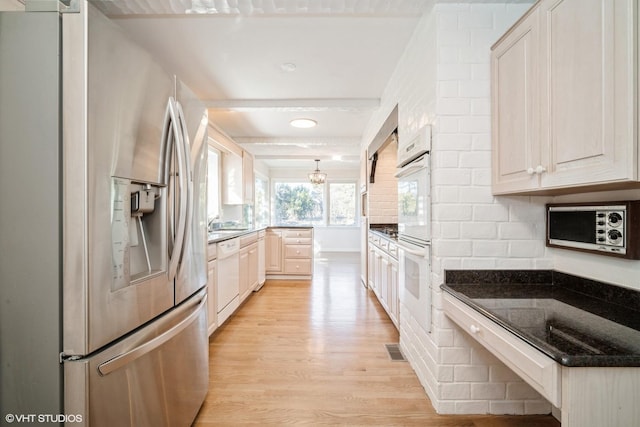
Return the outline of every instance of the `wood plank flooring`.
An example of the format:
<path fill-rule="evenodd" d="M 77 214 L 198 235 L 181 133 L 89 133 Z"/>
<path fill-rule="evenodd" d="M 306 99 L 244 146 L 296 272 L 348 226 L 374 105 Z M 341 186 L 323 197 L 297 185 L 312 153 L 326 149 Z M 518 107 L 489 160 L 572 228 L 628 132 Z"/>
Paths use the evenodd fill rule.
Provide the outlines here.
<path fill-rule="evenodd" d="M 246 302 L 210 339 L 210 387 L 208 395 L 194 423 L 195 427 L 253 425 L 269 426 L 294 425 L 351 425 L 469 427 L 557 427 L 561 424 L 550 416 L 445 416 L 436 414 L 424 390 L 407 362 L 391 361 L 383 344 L 398 343 L 398 333 L 373 295 L 359 283 L 359 254 L 320 254 L 316 259 L 314 281 L 268 281 L 262 289 L 248 298 Z"/>

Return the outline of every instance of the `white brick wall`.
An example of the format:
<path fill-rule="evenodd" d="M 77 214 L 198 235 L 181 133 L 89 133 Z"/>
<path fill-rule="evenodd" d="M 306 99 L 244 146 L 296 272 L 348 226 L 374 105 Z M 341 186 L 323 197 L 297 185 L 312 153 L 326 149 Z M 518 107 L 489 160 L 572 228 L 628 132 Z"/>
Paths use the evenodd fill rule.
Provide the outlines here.
<path fill-rule="evenodd" d="M 544 246 L 544 204 L 548 199 L 525 197 L 493 197 L 491 193 L 490 79 L 489 55 L 491 46 L 507 28 L 527 10 L 530 4 L 480 4 L 436 2 L 431 11 L 426 13 L 417 28 L 382 97 L 382 107 L 374 116 L 364 135 L 363 144 L 368 144 L 397 102 L 399 110 L 399 138 L 410 138 L 424 123 L 433 125 L 432 159 L 432 331 L 428 333 L 421 329 L 403 305 L 400 312 L 400 344 L 439 413 L 487 413 L 504 414 L 549 413 L 552 407 L 517 376 L 448 319 L 442 311 L 440 286 L 446 269 L 477 268 L 548 268 L 553 264 Z"/>
<path fill-rule="evenodd" d="M 391 143 L 378 153 L 378 158 L 376 166 L 374 183 L 369 183 L 368 198 L 369 224 L 392 224 L 398 222 L 397 213 L 398 200 L 397 191 L 397 185 L 394 176 L 396 171 L 397 155 L 397 144 Z"/>

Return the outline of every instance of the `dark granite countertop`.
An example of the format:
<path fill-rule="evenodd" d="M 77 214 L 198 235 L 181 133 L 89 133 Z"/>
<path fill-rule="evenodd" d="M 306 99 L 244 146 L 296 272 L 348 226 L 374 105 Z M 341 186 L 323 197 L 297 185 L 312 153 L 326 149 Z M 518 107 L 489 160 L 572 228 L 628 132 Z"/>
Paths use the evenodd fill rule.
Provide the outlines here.
<path fill-rule="evenodd" d="M 640 292 L 625 288 L 549 270 L 529 270 L 521 271 L 499 270 L 445 271 L 445 282 L 441 288 L 555 360 L 565 366 L 640 366 Z"/>
<path fill-rule="evenodd" d="M 216 243 L 227 240 L 247 234 L 260 231 L 266 229 L 266 227 L 259 227 L 257 228 L 235 229 L 222 229 L 213 231 L 208 233 L 208 244 Z"/>
<path fill-rule="evenodd" d="M 270 226 L 266 227 L 251 228 L 241 229 L 222 229 L 211 232 L 208 233 L 208 244 L 216 243 L 234 238 L 239 237 L 243 235 L 255 232 L 268 229 L 281 229 L 285 228 L 290 229 L 312 229 L 314 226 Z"/>
<path fill-rule="evenodd" d="M 369 231 L 373 232 L 383 237 L 393 241 L 398 241 L 398 224 L 370 224 Z"/>

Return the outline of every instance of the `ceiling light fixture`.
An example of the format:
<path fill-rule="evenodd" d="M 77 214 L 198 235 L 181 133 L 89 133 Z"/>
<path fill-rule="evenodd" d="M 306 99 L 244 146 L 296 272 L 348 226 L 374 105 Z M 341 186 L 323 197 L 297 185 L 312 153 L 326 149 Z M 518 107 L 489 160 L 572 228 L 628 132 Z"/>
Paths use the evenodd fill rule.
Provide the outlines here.
<path fill-rule="evenodd" d="M 306 118 L 299 118 L 290 121 L 290 125 L 297 128 L 311 128 L 316 126 L 317 122 L 314 120 Z"/>
<path fill-rule="evenodd" d="M 313 172 L 308 174 L 308 177 L 311 183 L 316 185 L 325 183 L 327 174 L 319 171 L 319 159 L 315 159 L 316 164 L 316 168 Z"/>
<path fill-rule="evenodd" d="M 296 64 L 294 63 L 282 63 L 280 66 L 281 70 L 284 72 L 294 72 L 297 68 Z"/>

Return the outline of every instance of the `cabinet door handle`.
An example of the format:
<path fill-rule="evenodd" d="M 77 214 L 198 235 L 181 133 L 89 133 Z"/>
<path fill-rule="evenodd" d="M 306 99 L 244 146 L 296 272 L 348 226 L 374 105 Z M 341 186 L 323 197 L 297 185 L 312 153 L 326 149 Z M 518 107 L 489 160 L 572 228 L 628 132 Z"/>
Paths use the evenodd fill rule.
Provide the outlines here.
<path fill-rule="evenodd" d="M 546 168 L 541 165 L 538 165 L 535 170 L 536 174 L 541 174 L 545 172 L 546 172 Z"/>
<path fill-rule="evenodd" d="M 532 175 L 536 172 L 532 167 L 529 167 L 527 170 L 527 174 Z"/>
<path fill-rule="evenodd" d="M 472 334 L 476 334 L 480 332 L 481 330 L 478 326 L 474 325 L 471 325 L 469 329 Z"/>

